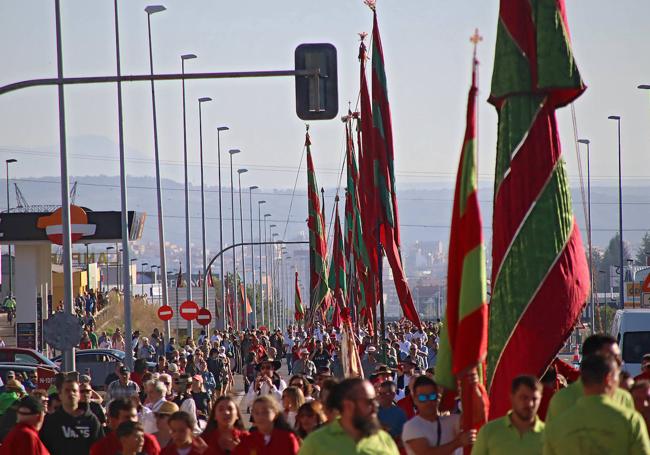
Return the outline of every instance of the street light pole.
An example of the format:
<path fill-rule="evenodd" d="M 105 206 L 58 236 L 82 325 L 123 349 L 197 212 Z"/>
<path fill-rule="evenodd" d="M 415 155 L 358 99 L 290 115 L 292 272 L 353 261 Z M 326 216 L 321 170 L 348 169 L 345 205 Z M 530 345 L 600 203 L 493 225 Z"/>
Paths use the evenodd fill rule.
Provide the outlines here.
<path fill-rule="evenodd" d="M 201 215 L 202 237 L 202 270 L 205 271 L 207 262 L 206 253 L 206 237 L 205 214 L 205 201 L 204 178 L 203 144 L 202 133 L 202 104 L 213 100 L 209 97 L 203 97 L 198 99 L 199 113 L 199 128 L 200 150 L 200 168 L 201 190 Z M 203 276 L 202 288 L 203 308 L 207 307 L 208 294 L 207 291 L 207 277 Z M 190 333 L 192 333 L 192 321 L 188 321 L 188 325 L 190 329 Z"/>
<path fill-rule="evenodd" d="M 219 212 L 219 227 L 220 251 L 224 249 L 223 240 L 223 227 L 222 204 L 222 192 L 221 169 L 220 133 L 230 129 L 226 126 L 217 126 L 218 152 L 218 178 Z M 227 326 L 227 319 L 225 278 L 224 261 L 223 254 L 220 257 L 220 269 L 221 291 L 222 313 L 222 329 L 225 330 Z M 217 314 L 216 307 L 215 308 L 215 315 Z"/>
<path fill-rule="evenodd" d="M 256 295 L 255 272 L 255 249 L 254 245 L 251 245 L 251 261 L 252 283 L 253 307 L 253 326 L 257 329 L 257 306 Z M 250 241 L 254 243 L 253 226 L 253 216 L 252 195 L 252 191 L 260 187 L 254 185 L 249 187 L 249 200 L 250 222 Z"/>
<path fill-rule="evenodd" d="M 623 224 L 622 201 L 622 178 L 621 155 L 621 135 L 620 116 L 612 115 L 608 117 L 608 119 L 617 121 L 618 154 L 618 169 L 619 203 L 619 262 L 620 266 L 619 289 L 619 304 L 621 309 L 624 308 L 624 262 L 623 258 L 624 254 L 623 249 Z"/>
<path fill-rule="evenodd" d="M 586 139 L 579 139 L 578 142 L 587 146 L 587 168 L 588 198 L 588 213 L 587 217 L 588 233 L 589 263 L 590 289 L 591 322 L 592 330 L 592 334 L 595 333 L 595 311 L 594 294 L 593 271 L 592 246 L 592 235 L 591 212 L 591 202 L 590 179 L 590 140 Z"/>
<path fill-rule="evenodd" d="M 8 252 L 9 274 L 9 289 L 8 296 L 11 297 L 13 296 L 13 269 L 11 249 L 11 244 L 8 244 Z M 6 177 L 7 199 L 7 213 L 10 213 L 10 202 L 9 189 L 10 185 L 9 178 L 9 164 L 18 162 L 16 159 L 6 159 Z"/>
<path fill-rule="evenodd" d="M 262 263 L 262 246 L 261 244 L 262 240 L 261 221 L 262 223 L 261 214 L 261 205 L 266 203 L 265 199 L 258 201 L 258 238 L 260 243 L 259 248 L 259 271 L 260 291 L 261 325 L 264 325 L 264 297 L 263 286 Z"/>
<path fill-rule="evenodd" d="M 264 215 L 264 243 L 265 241 L 264 249 L 265 255 L 264 253 L 265 261 L 264 259 L 265 275 L 266 297 L 266 309 L 264 309 L 264 315 L 263 317 L 268 326 L 270 327 L 270 306 L 269 275 L 269 246 L 270 245 L 266 244 L 267 240 L 267 219 L 272 214 L 268 213 Z M 268 318 L 267 315 L 267 310 L 268 312 Z"/>
<path fill-rule="evenodd" d="M 151 80 L 151 90 L 154 146 L 156 181 L 156 187 L 158 218 L 159 243 L 160 269 L 160 276 L 163 278 L 162 283 L 162 305 L 168 305 L 168 290 L 167 269 L 165 251 L 164 220 L 160 166 L 156 110 L 155 95 L 155 85 L 153 80 Z M 166 7 L 159 5 L 152 5 L 145 8 L 147 14 L 148 34 L 149 52 L 150 74 L 154 75 L 153 62 L 153 55 L 151 33 L 151 15 L 160 12 L 165 11 Z M 127 343 L 131 343 L 128 340 L 132 334 L 128 334 Z M 168 337 L 171 333 L 167 333 Z"/>
<path fill-rule="evenodd" d="M 141 295 L 144 296 L 144 274 L 145 272 L 144 267 L 149 264 L 147 262 L 143 262 L 141 265 Z"/>
<path fill-rule="evenodd" d="M 235 231 L 234 197 L 234 186 L 233 163 L 233 155 L 240 153 L 240 149 L 229 149 L 230 163 L 231 203 L 231 217 L 232 239 L 232 243 L 236 244 Z M 240 329 L 239 320 L 239 315 L 237 299 L 236 261 L 236 248 L 233 248 L 233 273 L 232 282 L 233 294 L 233 307 L 236 331 Z"/>
<path fill-rule="evenodd" d="M 277 326 L 278 320 L 277 308 L 278 310 L 278 300 L 276 294 L 276 288 L 277 268 L 275 263 L 277 254 L 276 247 L 275 243 L 271 247 L 272 254 L 271 267 L 271 281 L 272 285 L 271 300 L 271 308 L 273 315 L 272 320 L 274 324 L 274 328 L 278 327 Z M 275 238 L 280 234 L 272 232 L 271 235 L 271 241 L 275 241 Z M 270 225 L 270 229 L 277 227 L 275 224 Z"/>
<path fill-rule="evenodd" d="M 185 246 L 187 283 L 186 290 L 186 296 L 187 300 L 192 300 L 191 272 L 192 268 L 191 253 L 191 237 L 189 205 L 189 188 L 188 165 L 187 137 L 186 114 L 185 79 L 182 79 L 182 105 L 183 127 L 184 172 L 184 185 L 185 207 Z M 185 61 L 197 58 L 196 54 L 185 54 L 181 56 L 181 66 L 182 74 L 185 75 Z"/>
<path fill-rule="evenodd" d="M 249 170 L 243 168 L 237 169 L 238 177 L 239 208 L 240 220 L 240 233 L 242 245 L 241 249 L 243 293 L 242 300 L 242 325 L 249 329 L 249 319 L 246 306 L 247 294 L 246 278 L 245 255 L 244 239 L 242 199 L 241 188 L 241 174 L 245 173 Z"/>

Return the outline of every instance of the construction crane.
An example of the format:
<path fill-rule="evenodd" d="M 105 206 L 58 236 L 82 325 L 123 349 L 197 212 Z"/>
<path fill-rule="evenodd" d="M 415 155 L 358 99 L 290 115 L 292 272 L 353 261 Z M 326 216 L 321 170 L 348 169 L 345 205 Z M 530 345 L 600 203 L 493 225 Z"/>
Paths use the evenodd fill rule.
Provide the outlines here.
<path fill-rule="evenodd" d="M 16 199 L 16 207 L 12 209 L 12 212 L 23 213 L 42 213 L 44 212 L 51 213 L 61 206 L 57 204 L 40 204 L 32 205 L 28 203 L 17 183 L 14 183 Z M 76 180 L 70 190 L 70 197 L 71 205 L 75 203 L 77 192 L 77 182 Z"/>

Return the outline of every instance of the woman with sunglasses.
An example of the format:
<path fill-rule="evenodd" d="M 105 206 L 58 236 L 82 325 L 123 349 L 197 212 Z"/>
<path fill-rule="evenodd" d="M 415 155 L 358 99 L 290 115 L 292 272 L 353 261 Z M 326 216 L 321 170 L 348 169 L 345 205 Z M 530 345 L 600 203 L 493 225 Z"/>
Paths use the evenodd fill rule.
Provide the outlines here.
<path fill-rule="evenodd" d="M 214 404 L 208 423 L 201 437 L 207 444 L 209 448 L 205 455 L 223 455 L 230 454 L 235 449 L 242 439 L 250 434 L 245 429 L 239 408 L 231 396 L 221 396 Z"/>
<path fill-rule="evenodd" d="M 460 431 L 460 415 L 456 414 L 441 416 L 439 412 L 440 395 L 437 384 L 430 378 L 426 376 L 420 376 L 414 381 L 412 393 L 414 403 L 418 410 L 418 414 L 403 425 L 402 439 L 408 455 L 417 455 L 425 453 L 431 453 L 431 449 L 437 448 L 441 454 L 462 455 L 463 451 L 462 447 L 472 445 L 476 439 L 476 430 Z"/>

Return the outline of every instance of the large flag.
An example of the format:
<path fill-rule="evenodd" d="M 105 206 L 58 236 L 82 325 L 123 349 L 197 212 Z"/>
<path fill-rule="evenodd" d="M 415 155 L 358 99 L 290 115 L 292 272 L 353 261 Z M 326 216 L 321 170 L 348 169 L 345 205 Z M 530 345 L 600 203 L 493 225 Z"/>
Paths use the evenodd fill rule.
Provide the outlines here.
<path fill-rule="evenodd" d="M 489 309 L 488 388 L 490 395 L 490 418 L 503 416 L 509 408 L 509 392 L 512 379 L 519 374 L 542 375 L 569 335 L 585 304 L 589 289 L 589 273 L 580 233 L 572 211 L 571 194 L 560 145 L 555 110 L 575 100 L 585 89 L 573 57 L 563 1 L 501 0 L 490 101 L 497 108 L 499 120 L 494 194 L 491 299 Z"/>
<path fill-rule="evenodd" d="M 344 247 L 338 205 L 340 197 L 336 196 L 335 201 L 335 221 L 331 265 L 329 271 L 329 287 L 332 293 L 331 304 L 330 303 L 331 316 L 328 312 L 328 320 L 334 327 L 339 328 L 341 324 L 340 317 L 340 310 L 346 306 L 347 287 L 346 278 L 346 265 L 344 255 Z"/>
<path fill-rule="evenodd" d="M 372 55 L 372 111 L 373 131 L 372 146 L 374 150 L 374 189 L 377 201 L 377 218 L 380 230 L 380 239 L 392 271 L 395 285 L 404 316 L 419 327 L 421 323 L 406 278 L 403 267 L 400 250 L 400 240 L 399 221 L 395 183 L 394 157 L 391 116 L 387 90 L 387 84 L 382 45 L 378 25 L 376 9 L 371 1 L 373 10 Z"/>
<path fill-rule="evenodd" d="M 208 287 L 214 287 L 214 284 L 212 274 L 211 265 L 208 269 L 208 273 L 206 276 L 206 282 Z"/>
<path fill-rule="evenodd" d="M 307 131 L 305 141 L 307 157 L 308 195 L 308 222 L 310 249 L 311 254 L 310 267 L 310 309 L 315 310 L 325 301 L 328 293 L 327 252 L 327 245 L 324 218 L 322 214 L 318 188 L 311 151 L 311 143 L 309 134 Z"/>
<path fill-rule="evenodd" d="M 484 376 L 482 372 L 487 350 L 488 322 L 486 266 L 482 232 L 482 224 L 477 191 L 476 102 L 477 85 L 476 78 L 476 60 L 474 59 L 471 86 L 468 97 L 466 128 L 457 174 L 452 215 L 448 258 L 446 322 L 443 326 L 435 371 L 436 382 L 451 390 L 456 390 L 459 381 L 461 385 L 462 419 L 462 430 L 477 429 L 487 421 L 488 407 L 487 395 L 483 382 Z M 480 370 L 479 383 L 473 380 Z"/>
<path fill-rule="evenodd" d="M 295 301 L 294 299 L 295 311 L 294 316 L 296 321 L 300 321 L 304 318 L 305 314 L 305 310 L 302 301 L 301 293 L 299 285 L 298 273 L 296 270 L 295 275 Z"/>
<path fill-rule="evenodd" d="M 252 313 L 252 309 L 248 296 L 246 292 L 242 281 L 240 281 L 239 284 L 239 289 L 240 297 L 241 301 L 245 302 L 245 307 L 246 315 Z"/>
<path fill-rule="evenodd" d="M 201 288 L 203 285 L 203 283 L 202 272 L 199 270 L 197 281 L 197 287 Z"/>

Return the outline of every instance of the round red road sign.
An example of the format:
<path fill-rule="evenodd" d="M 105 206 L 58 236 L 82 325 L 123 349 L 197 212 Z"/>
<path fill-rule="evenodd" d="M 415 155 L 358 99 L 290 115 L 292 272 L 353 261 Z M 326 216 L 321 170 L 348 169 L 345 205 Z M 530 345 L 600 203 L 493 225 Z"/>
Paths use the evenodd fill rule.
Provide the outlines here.
<path fill-rule="evenodd" d="M 160 320 L 165 321 L 171 320 L 173 316 L 173 310 L 171 306 L 167 305 L 164 305 L 158 308 L 158 316 Z"/>
<path fill-rule="evenodd" d="M 199 311 L 199 307 L 195 302 L 190 300 L 186 300 L 180 305 L 179 312 L 181 317 L 186 320 L 190 321 L 195 320 Z"/>
<path fill-rule="evenodd" d="M 206 308 L 203 308 L 198 311 L 198 314 L 196 318 L 197 321 L 200 325 L 205 326 L 209 325 L 212 319 L 212 316 L 210 311 Z"/>

